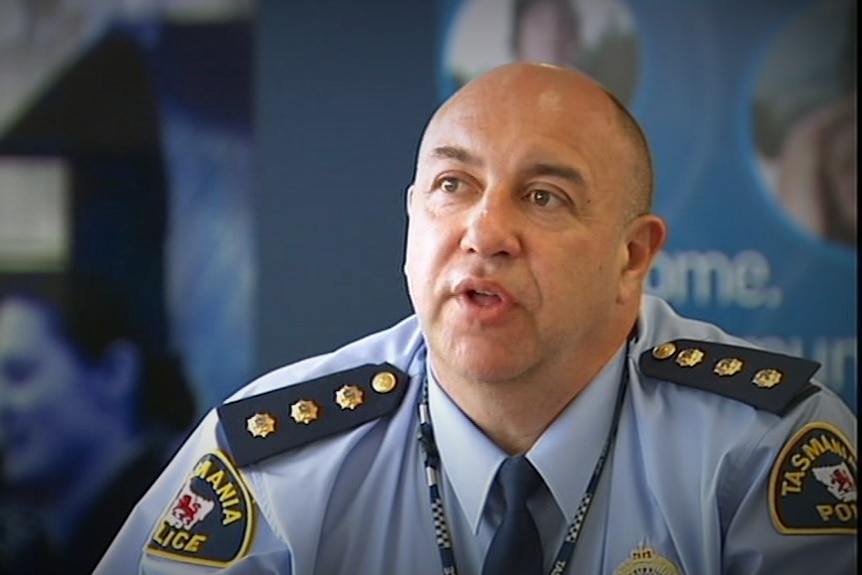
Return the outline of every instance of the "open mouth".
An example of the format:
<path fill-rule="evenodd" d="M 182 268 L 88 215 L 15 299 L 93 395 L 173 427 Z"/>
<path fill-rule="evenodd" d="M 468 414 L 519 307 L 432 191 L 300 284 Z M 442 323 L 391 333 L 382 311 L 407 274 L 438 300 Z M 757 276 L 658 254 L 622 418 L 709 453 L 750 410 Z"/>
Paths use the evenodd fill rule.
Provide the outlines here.
<path fill-rule="evenodd" d="M 481 306 L 490 306 L 501 302 L 502 298 L 498 295 L 492 292 L 476 290 L 470 290 L 465 294 L 471 303 Z"/>

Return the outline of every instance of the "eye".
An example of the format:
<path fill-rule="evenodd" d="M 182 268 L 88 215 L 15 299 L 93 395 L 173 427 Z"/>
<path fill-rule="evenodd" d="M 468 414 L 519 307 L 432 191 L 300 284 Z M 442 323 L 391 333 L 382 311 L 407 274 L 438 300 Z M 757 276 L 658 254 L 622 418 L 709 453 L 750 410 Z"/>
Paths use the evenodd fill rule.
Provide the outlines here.
<path fill-rule="evenodd" d="M 447 177 L 440 180 L 439 186 L 440 190 L 446 193 L 454 193 L 458 191 L 460 187 L 462 182 L 458 179 L 453 177 Z"/>
<path fill-rule="evenodd" d="M 556 194 L 544 189 L 532 189 L 527 196 L 527 200 L 540 207 L 551 207 L 562 204 L 563 200 Z"/>

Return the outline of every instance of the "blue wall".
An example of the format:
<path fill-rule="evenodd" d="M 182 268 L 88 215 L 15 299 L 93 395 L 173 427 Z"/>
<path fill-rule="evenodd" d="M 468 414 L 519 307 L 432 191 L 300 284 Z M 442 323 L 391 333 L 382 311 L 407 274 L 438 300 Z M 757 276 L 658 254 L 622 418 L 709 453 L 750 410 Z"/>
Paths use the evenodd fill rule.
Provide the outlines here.
<path fill-rule="evenodd" d="M 816 377 L 840 393 L 851 406 L 856 405 L 856 247 L 803 230 L 765 180 L 756 148 L 761 108 L 780 110 L 788 104 L 776 96 L 828 93 L 830 74 L 843 79 L 843 53 L 829 49 L 828 37 L 855 7 L 853 0 L 767 0 L 753 4 L 744 0 L 627 0 L 640 48 L 639 77 L 632 107 L 651 139 L 658 175 L 657 212 L 668 220 L 672 233 L 646 288 L 666 298 L 685 315 L 715 322 L 729 331 L 783 353 L 805 356 L 824 364 Z M 410 311 L 402 273 L 403 241 L 406 221 L 404 191 L 411 179 L 416 146 L 423 126 L 441 94 L 443 38 L 461 0 L 385 0 L 359 3 L 346 0 L 262 0 L 258 13 L 257 183 L 254 214 L 258 232 L 257 373 L 334 347 L 399 320 Z M 488 28 L 472 30 L 486 47 Z M 784 69 L 801 72 L 785 79 Z"/>
<path fill-rule="evenodd" d="M 259 273 L 256 318 L 258 336 L 255 375 L 288 362 L 334 348 L 354 338 L 394 323 L 410 312 L 402 270 L 403 243 L 406 226 L 404 191 L 410 182 L 419 135 L 436 102 L 436 2 L 387 0 L 372 2 L 345 2 L 341 0 L 264 0 L 258 7 L 258 45 L 256 143 L 258 181 L 254 184 Z"/>

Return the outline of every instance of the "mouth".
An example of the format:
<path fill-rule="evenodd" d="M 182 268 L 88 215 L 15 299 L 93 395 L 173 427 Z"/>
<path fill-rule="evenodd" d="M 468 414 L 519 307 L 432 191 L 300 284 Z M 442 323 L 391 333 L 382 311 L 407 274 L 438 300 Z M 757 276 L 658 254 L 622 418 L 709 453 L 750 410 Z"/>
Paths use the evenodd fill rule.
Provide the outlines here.
<path fill-rule="evenodd" d="M 515 298 L 501 285 L 493 281 L 471 279 L 459 282 L 454 291 L 455 299 L 458 303 L 458 317 L 465 325 L 480 326 L 485 329 L 495 325 L 500 326 L 508 324 L 513 318 L 513 313 L 517 307 Z"/>
<path fill-rule="evenodd" d="M 500 295 L 492 291 L 480 290 L 471 290 L 473 289 L 465 291 L 464 295 L 470 302 L 476 305 L 486 307 L 501 303 L 503 300 Z"/>
<path fill-rule="evenodd" d="M 506 309 L 513 307 L 516 303 L 515 297 L 501 284 L 491 280 L 475 278 L 465 278 L 455 283 L 453 293 L 457 299 L 468 306 L 487 310 L 491 308 Z"/>

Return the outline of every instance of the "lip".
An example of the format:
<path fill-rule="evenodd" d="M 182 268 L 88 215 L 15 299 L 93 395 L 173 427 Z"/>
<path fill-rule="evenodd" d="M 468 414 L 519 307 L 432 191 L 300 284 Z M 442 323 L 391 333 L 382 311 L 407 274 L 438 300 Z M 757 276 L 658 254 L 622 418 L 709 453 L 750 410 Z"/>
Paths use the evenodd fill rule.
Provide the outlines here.
<path fill-rule="evenodd" d="M 504 303 L 515 304 L 515 297 L 504 287 L 496 281 L 470 277 L 460 280 L 455 283 L 453 291 L 454 295 L 459 296 L 466 296 L 474 292 L 490 293 L 496 295 Z"/>
<path fill-rule="evenodd" d="M 464 320 L 481 323 L 485 325 L 504 322 L 510 316 L 510 312 L 517 306 L 517 301 L 513 294 L 496 281 L 471 277 L 456 281 L 452 291 L 454 298 L 458 303 Z M 493 294 L 497 300 L 480 302 L 476 299 L 476 293 Z"/>

